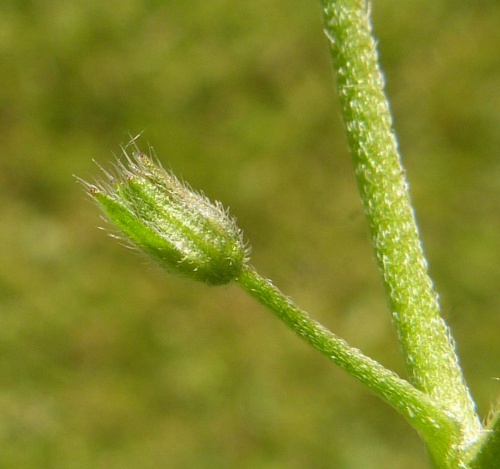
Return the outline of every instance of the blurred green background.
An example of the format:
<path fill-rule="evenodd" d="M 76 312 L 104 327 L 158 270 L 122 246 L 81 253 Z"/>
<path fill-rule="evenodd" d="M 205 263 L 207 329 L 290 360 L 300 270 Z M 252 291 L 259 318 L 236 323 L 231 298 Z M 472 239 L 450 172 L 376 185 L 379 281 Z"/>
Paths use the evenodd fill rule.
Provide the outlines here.
<path fill-rule="evenodd" d="M 253 264 L 315 317 L 368 354 L 405 375 L 370 248 L 343 133 L 318 2 L 301 0 L 121 1 L 3 0 L 0 9 L 0 242 L 0 468 L 314 468 L 367 469 L 428 467 L 424 449 L 417 435 L 393 411 L 293 335 L 235 286 L 213 288 L 170 276 L 96 229 L 104 223 L 73 175 L 91 179 L 99 173 L 93 159 L 106 168 L 131 136 L 143 132 L 138 144 L 146 151 L 151 145 L 162 162 L 197 188 L 230 207 L 253 246 Z M 498 1 L 388 0 L 373 5 L 374 24 L 400 142 L 432 274 L 441 295 L 443 311 L 454 332 L 465 372 L 483 417 L 500 393 L 500 295 L 500 158 L 500 6 Z"/>

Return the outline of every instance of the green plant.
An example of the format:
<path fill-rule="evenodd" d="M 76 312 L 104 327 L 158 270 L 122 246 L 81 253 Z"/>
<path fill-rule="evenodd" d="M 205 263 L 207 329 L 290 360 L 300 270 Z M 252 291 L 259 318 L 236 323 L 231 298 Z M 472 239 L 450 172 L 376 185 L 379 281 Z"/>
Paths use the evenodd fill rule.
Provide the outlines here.
<path fill-rule="evenodd" d="M 348 143 L 351 151 L 358 186 L 370 229 L 373 247 L 408 370 L 409 381 L 402 379 L 356 349 L 312 319 L 251 266 L 241 231 L 219 203 L 212 204 L 204 196 L 194 192 L 134 146 L 131 158 L 124 150 L 127 163 L 117 165 L 117 175 L 106 174 L 108 181 L 86 185 L 107 216 L 127 238 L 169 270 L 214 285 L 235 281 L 308 343 L 355 377 L 400 413 L 421 435 L 427 446 L 435 467 L 446 469 L 457 468 L 485 469 L 500 467 L 500 416 L 495 413 L 486 428 L 482 426 L 460 368 L 449 329 L 441 317 L 437 295 L 428 274 L 427 264 L 421 245 L 403 168 L 398 151 L 370 24 L 369 5 L 365 0 L 322 0 L 325 24 L 335 71 Z"/>

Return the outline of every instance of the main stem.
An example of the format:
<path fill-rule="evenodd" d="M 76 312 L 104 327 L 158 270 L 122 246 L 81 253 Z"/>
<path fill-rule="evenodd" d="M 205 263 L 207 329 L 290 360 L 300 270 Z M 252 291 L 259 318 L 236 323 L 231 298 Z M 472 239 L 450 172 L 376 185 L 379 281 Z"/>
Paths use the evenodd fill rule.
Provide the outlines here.
<path fill-rule="evenodd" d="M 268 280 L 261 277 L 251 267 L 245 266 L 237 281 L 246 291 L 282 321 L 300 337 L 364 384 L 375 394 L 391 405 L 400 413 L 420 432 L 433 454 L 438 458 L 447 452 L 452 442 L 456 440 L 458 433 L 458 424 L 444 412 L 443 408 L 409 383 L 353 347 L 312 319 L 283 294 Z"/>
<path fill-rule="evenodd" d="M 408 186 L 398 152 L 389 106 L 383 90 L 384 81 L 378 65 L 378 58 L 369 17 L 369 4 L 364 0 L 322 0 L 326 31 L 329 40 L 347 137 L 354 165 L 357 182 L 370 228 L 373 247 L 389 300 L 394 322 L 405 358 L 411 381 L 416 387 L 447 408 L 462 424 L 464 445 L 476 439 L 481 427 L 474 410 L 474 405 L 464 381 L 448 328 L 440 315 L 438 299 L 429 275 L 410 200 Z"/>

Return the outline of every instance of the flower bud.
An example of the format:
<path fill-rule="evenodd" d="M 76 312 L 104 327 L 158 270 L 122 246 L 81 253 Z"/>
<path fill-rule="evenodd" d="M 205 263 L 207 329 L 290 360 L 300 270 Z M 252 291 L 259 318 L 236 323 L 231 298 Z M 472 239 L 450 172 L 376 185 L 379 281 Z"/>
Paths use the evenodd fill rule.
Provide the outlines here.
<path fill-rule="evenodd" d="M 107 181 L 95 184 L 87 184 L 91 195 L 99 204 L 106 215 L 132 243 L 147 253 L 169 271 L 214 285 L 224 284 L 238 277 L 247 259 L 248 251 L 243 240 L 242 232 L 220 203 L 212 203 L 203 195 L 195 192 L 162 167 L 144 154 L 138 153 L 131 158 L 127 157 L 127 165 L 117 163 L 117 177 L 107 173 Z"/>

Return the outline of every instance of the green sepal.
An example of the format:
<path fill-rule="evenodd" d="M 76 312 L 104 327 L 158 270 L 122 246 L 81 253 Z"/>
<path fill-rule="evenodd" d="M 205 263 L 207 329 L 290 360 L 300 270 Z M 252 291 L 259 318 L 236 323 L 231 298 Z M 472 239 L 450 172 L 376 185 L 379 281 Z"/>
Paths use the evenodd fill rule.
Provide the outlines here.
<path fill-rule="evenodd" d="M 212 203 L 204 195 L 196 193 L 142 153 L 128 159 L 128 166 L 118 165 L 118 177 L 107 174 L 109 181 L 96 185 L 88 185 L 91 194 L 99 204 L 109 220 L 135 245 L 147 253 L 169 271 L 212 285 L 225 284 L 237 277 L 248 259 L 248 252 L 241 232 L 234 221 L 219 203 Z"/>

